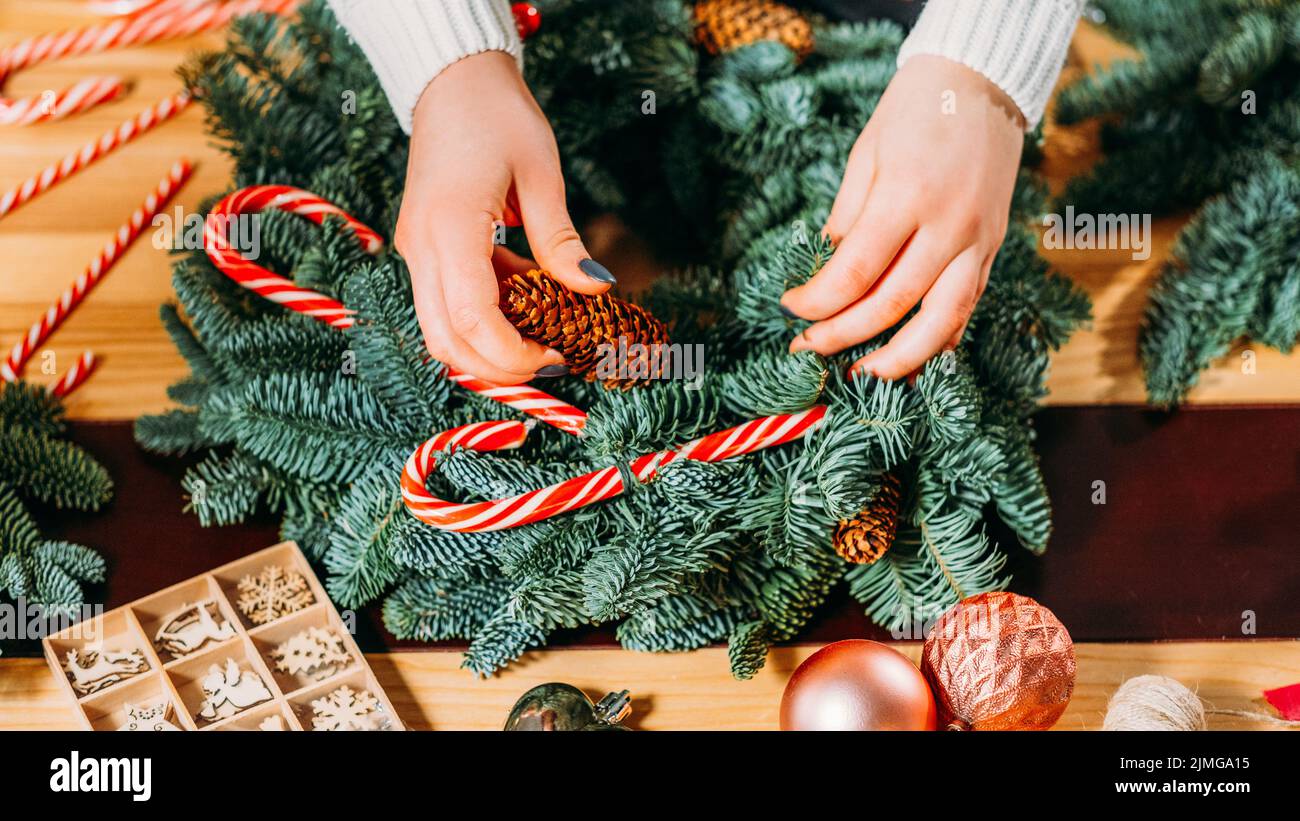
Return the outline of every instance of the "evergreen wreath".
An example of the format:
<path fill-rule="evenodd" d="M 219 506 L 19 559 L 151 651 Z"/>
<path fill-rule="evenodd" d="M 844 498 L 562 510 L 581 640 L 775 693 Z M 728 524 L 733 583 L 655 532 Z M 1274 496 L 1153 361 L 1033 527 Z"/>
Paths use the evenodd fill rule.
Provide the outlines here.
<path fill-rule="evenodd" d="M 1181 234 L 1153 289 L 1140 335 L 1139 350 L 1151 402 L 1169 407 L 1182 401 L 1206 367 L 1244 337 L 1289 353 L 1300 339 L 1300 0 L 1098 0 L 1109 30 L 1139 48 L 1141 60 L 1120 61 L 1064 90 L 1057 100 L 1056 119 L 1065 125 L 1098 116 L 1108 116 L 1103 132 L 1103 159 L 1090 175 L 1071 182 L 1063 198 L 1083 211 L 1172 213 L 1203 202 Z"/>
<path fill-rule="evenodd" d="M 877 623 L 893 626 L 933 617 L 965 595 L 1005 587 L 1004 553 L 985 533 L 986 517 L 995 516 L 1032 552 L 1046 548 L 1051 509 L 1033 448 L 1031 417 L 1043 393 L 1048 357 L 1088 315 L 1087 297 L 1038 258 L 1032 221 L 1044 208 L 1043 190 L 1025 177 L 1017 191 L 1012 227 L 960 350 L 930 362 L 912 384 L 842 376 L 867 345 L 831 358 L 785 352 L 801 325 L 778 311 L 779 295 L 817 271 L 832 250 L 816 233 L 829 210 L 849 148 L 892 75 L 902 31 L 893 24 L 812 24 L 815 45 L 805 58 L 780 41 L 761 38 L 712 57 L 698 45 L 691 5 L 678 0 L 625 4 L 558 0 L 536 3 L 545 22 L 528 43 L 527 78 L 557 132 L 575 219 L 612 210 L 685 268 L 658 281 L 639 303 L 668 325 L 674 343 L 705 345 L 707 369 L 701 384 L 664 380 L 621 391 L 575 378 L 548 381 L 547 388 L 590 414 L 581 438 L 541 425 L 510 455 L 459 450 L 440 456 L 428 489 L 446 498 L 475 500 L 519 493 L 761 416 L 829 404 L 828 421 L 809 438 L 721 463 L 674 461 L 655 480 L 609 501 L 536 524 L 491 533 L 451 533 L 426 526 L 405 511 L 397 482 L 404 460 L 430 433 L 474 421 L 517 418 L 511 409 L 450 385 L 438 363 L 427 361 L 403 260 L 389 250 L 370 257 L 337 220 L 319 228 L 287 213 L 264 212 L 259 263 L 355 308 L 357 323 L 344 333 L 262 299 L 220 274 L 202 250 L 182 253 L 172 275 L 181 306 L 163 306 L 162 320 L 193 372 L 170 391 L 182 408 L 137 421 L 137 439 L 155 452 L 207 454 L 182 483 L 203 525 L 231 524 L 263 508 L 283 516 L 282 531 L 326 567 L 329 594 L 343 607 L 356 607 L 384 596 L 384 624 L 400 638 L 470 640 L 463 666 L 486 676 L 561 629 L 614 621 L 623 647 L 679 652 L 726 639 L 734 674 L 746 679 L 762 666 L 769 644 L 792 639 L 841 580 Z M 369 66 L 321 2 L 311 2 L 292 24 L 262 16 L 238 20 L 227 48 L 198 58 L 183 72 L 235 162 L 235 187 L 271 183 L 305 187 L 391 238 L 408 145 Z M 894 544 L 870 563 L 849 564 L 831 546 L 836 525 L 867 509 L 883 483 L 899 484 Z"/>
<path fill-rule="evenodd" d="M 43 388 L 20 381 L 0 384 L 0 599 L 22 600 L 42 606 L 48 616 L 72 615 L 85 601 L 82 583 L 104 582 L 105 561 L 89 547 L 43 538 L 27 505 L 34 502 L 62 510 L 96 511 L 112 497 L 112 482 L 106 470 L 80 447 L 62 438 L 65 432 L 63 402 Z"/>

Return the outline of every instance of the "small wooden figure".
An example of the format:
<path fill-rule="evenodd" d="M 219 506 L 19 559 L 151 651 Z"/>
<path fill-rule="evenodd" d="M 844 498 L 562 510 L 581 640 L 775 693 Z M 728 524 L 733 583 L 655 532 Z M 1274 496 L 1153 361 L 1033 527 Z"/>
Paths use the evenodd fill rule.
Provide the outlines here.
<path fill-rule="evenodd" d="M 358 692 L 345 685 L 334 690 L 322 698 L 313 700 L 311 704 L 314 714 L 312 721 L 313 729 L 319 731 L 370 731 L 383 729 L 382 715 L 378 700 L 370 693 L 364 690 Z"/>
<path fill-rule="evenodd" d="M 231 624 L 222 617 L 213 600 L 207 600 L 194 604 L 186 604 L 166 616 L 155 636 L 155 644 L 177 657 L 190 654 L 212 641 L 222 641 L 235 637 L 235 632 Z"/>
<path fill-rule="evenodd" d="M 236 603 L 241 612 L 255 625 L 261 625 L 302 609 L 315 601 L 307 581 L 301 573 L 275 565 L 267 565 L 255 576 L 246 574 L 238 583 L 239 597 Z"/>
<path fill-rule="evenodd" d="M 259 676 L 252 672 L 240 668 L 234 659 L 226 659 L 224 669 L 214 664 L 209 669 L 209 673 L 201 680 L 201 688 L 205 697 L 198 715 L 210 722 L 231 716 L 246 708 L 273 699 L 272 695 Z"/>
<path fill-rule="evenodd" d="M 295 634 L 272 650 L 271 657 L 276 663 L 276 670 L 291 675 L 304 675 L 317 680 L 322 680 L 348 666 L 352 660 L 342 638 L 330 630 L 318 627 L 311 627 Z"/>
<path fill-rule="evenodd" d="M 133 650 L 120 652 L 103 650 L 101 644 L 85 646 L 80 653 L 73 648 L 66 653 L 64 667 L 73 688 L 79 695 L 87 695 L 98 691 L 148 669 L 148 665 L 141 651 Z"/>
<path fill-rule="evenodd" d="M 178 727 L 167 718 L 171 708 L 165 702 L 154 705 L 139 705 L 127 703 L 123 706 L 128 721 L 117 730 L 121 731 L 181 731 Z"/>

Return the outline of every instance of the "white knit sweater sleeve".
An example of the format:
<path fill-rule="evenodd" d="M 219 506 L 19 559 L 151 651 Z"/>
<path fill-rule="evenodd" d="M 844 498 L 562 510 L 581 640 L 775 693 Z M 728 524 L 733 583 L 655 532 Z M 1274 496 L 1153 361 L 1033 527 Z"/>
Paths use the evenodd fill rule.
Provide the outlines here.
<path fill-rule="evenodd" d="M 938 55 L 963 64 L 982 74 L 1006 93 L 1019 107 L 1031 130 L 1041 119 L 1064 60 L 1072 34 L 1083 9 L 1084 0 L 928 0 L 915 26 L 904 42 L 898 57 L 899 66 L 918 54 Z"/>
<path fill-rule="evenodd" d="M 507 0 L 328 0 L 340 22 L 366 54 L 384 89 L 400 124 L 410 133 L 414 108 L 425 88 L 446 67 L 467 56 L 493 50 L 505 51 L 522 62 L 522 47 Z"/>

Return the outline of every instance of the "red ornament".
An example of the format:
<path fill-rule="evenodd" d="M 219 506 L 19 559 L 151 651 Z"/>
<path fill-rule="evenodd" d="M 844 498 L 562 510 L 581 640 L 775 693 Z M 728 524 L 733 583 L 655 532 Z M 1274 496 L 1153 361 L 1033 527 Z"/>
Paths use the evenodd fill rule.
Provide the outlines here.
<path fill-rule="evenodd" d="M 523 2 L 512 3 L 512 9 L 520 39 L 524 40 L 537 31 L 541 22 L 541 16 L 537 9 L 529 3 Z"/>
<path fill-rule="evenodd" d="M 868 640 L 844 640 L 827 645 L 805 660 L 795 671 L 786 685 L 780 708 L 780 729 L 788 730 L 934 730 L 936 726 L 936 707 L 929 687 L 916 667 L 908 658 L 887 645 Z"/>
<path fill-rule="evenodd" d="M 1073 643 L 1067 630 L 1051 611 L 1030 598 L 1005 592 L 992 592 L 965 598 L 939 618 L 924 643 L 920 667 L 935 694 L 941 724 L 949 729 L 1000 730 L 1035 730 L 1051 728 L 1066 709 L 1074 687 L 1076 666 Z"/>

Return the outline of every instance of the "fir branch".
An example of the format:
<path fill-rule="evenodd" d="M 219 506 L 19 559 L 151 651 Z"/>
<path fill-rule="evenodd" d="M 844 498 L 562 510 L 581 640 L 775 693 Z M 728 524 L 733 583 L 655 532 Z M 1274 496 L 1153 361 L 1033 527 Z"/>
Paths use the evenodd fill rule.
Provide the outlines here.
<path fill-rule="evenodd" d="M 1237 19 L 1235 29 L 1230 36 L 1218 42 L 1201 63 L 1197 87 L 1198 94 L 1210 105 L 1235 105 L 1240 103 L 1241 96 L 1261 75 L 1270 70 L 1282 55 L 1286 35 L 1276 19 L 1268 13 L 1250 12 Z"/>
<path fill-rule="evenodd" d="M 51 504 L 58 508 L 94 511 L 109 501 L 112 493 L 112 482 L 106 470 L 79 446 L 20 428 L 0 426 L 0 481 L 20 490 L 27 497 Z"/>
<path fill-rule="evenodd" d="M 545 634 L 532 624 L 515 620 L 504 610 L 491 618 L 476 631 L 461 666 L 482 677 L 488 676 L 522 656 L 527 650 L 542 643 L 545 639 Z"/>
<path fill-rule="evenodd" d="M 408 421 L 394 416 L 371 390 L 355 378 L 342 374 L 278 374 L 250 380 L 230 422 L 241 448 L 280 469 L 310 480 L 343 482 L 355 477 L 385 454 L 406 456 L 419 442 L 419 430 Z"/>
<path fill-rule="evenodd" d="M 60 400 L 41 386 L 19 381 L 0 384 L 0 428 L 29 433 L 36 436 L 55 437 L 65 432 L 64 407 Z"/>
<path fill-rule="evenodd" d="M 683 443 L 716 429 L 720 403 L 716 391 L 707 387 L 701 388 L 685 382 L 675 380 L 652 382 L 635 390 L 607 392 L 595 406 L 590 409 L 582 440 L 586 451 L 594 458 L 601 459 L 637 456 Z"/>
<path fill-rule="evenodd" d="M 1152 402 L 1167 405 L 1177 404 L 1196 383 L 1200 372 L 1213 360 L 1225 354 L 1234 340 L 1251 332 L 1269 273 L 1291 267 L 1300 249 L 1300 173 L 1273 160 L 1221 197 L 1209 202 L 1178 237 L 1171 259 L 1153 289 L 1139 339 L 1139 349 Z"/>
<path fill-rule="evenodd" d="M 730 634 L 728 642 L 728 657 L 733 676 L 740 680 L 749 680 L 764 666 L 769 645 L 767 637 L 767 627 L 762 621 L 750 621 L 737 626 Z"/>
<path fill-rule="evenodd" d="M 683 592 L 662 598 L 651 605 L 628 616 L 618 626 L 616 636 L 620 644 L 627 649 L 648 652 L 682 652 L 700 648 L 726 638 L 745 616 L 741 607 L 704 596 L 695 592 Z"/>
<path fill-rule="evenodd" d="M 508 586 L 500 579 L 471 584 L 450 585 L 428 577 L 413 577 L 402 584 L 385 599 L 382 612 L 385 627 L 398 638 L 425 641 L 438 641 L 456 638 L 469 639 L 483 628 L 489 614 L 498 608 L 508 592 Z"/>
<path fill-rule="evenodd" d="M 358 607 L 380 596 L 401 575 L 391 555 L 391 541 L 399 523 L 410 517 L 403 506 L 395 478 L 398 474 L 398 464 L 380 458 L 367 474 L 356 481 L 342 498 L 334 511 L 329 538 L 330 546 L 324 557 L 325 565 L 330 574 L 326 584 L 332 599 L 346 607 Z"/>
<path fill-rule="evenodd" d="M 388 538 L 388 550 L 393 562 L 402 567 L 424 575 L 447 575 L 450 571 L 482 564 L 501 540 L 498 533 L 456 533 L 442 530 L 423 523 L 409 515 L 398 515 Z"/>
<path fill-rule="evenodd" d="M 153 452 L 174 455 L 181 455 L 216 444 L 204 436 L 200 429 L 198 412 L 186 410 L 171 410 L 157 415 L 139 417 L 134 423 L 134 437 L 141 446 Z"/>

